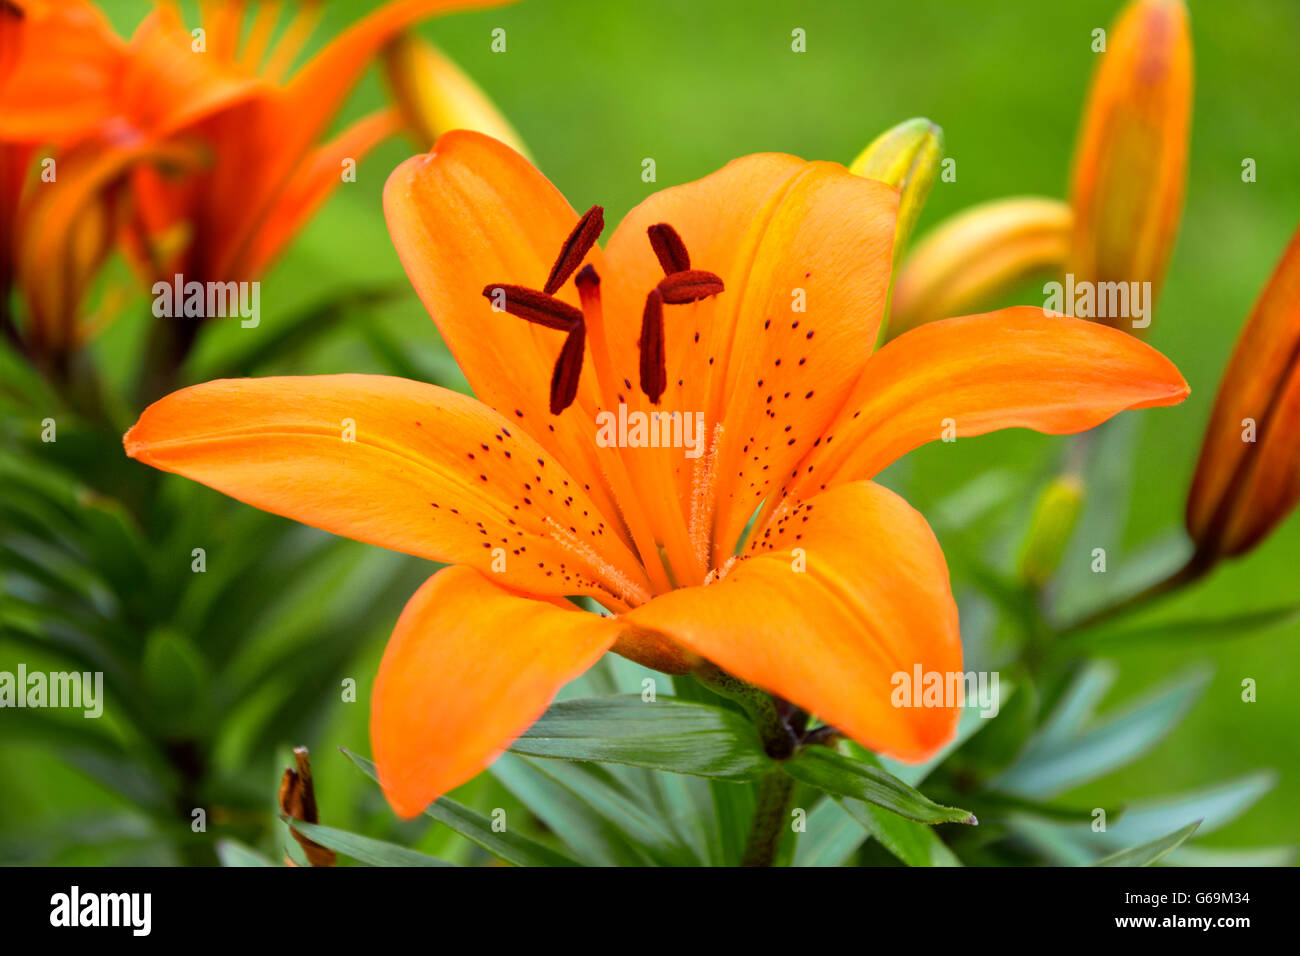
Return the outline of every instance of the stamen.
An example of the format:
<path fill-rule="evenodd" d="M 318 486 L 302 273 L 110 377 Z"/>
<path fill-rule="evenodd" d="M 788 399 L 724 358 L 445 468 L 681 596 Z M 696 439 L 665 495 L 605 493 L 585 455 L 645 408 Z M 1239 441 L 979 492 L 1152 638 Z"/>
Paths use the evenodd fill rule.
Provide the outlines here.
<path fill-rule="evenodd" d="M 570 406 L 575 399 L 580 379 L 583 357 L 585 349 L 585 329 L 581 322 L 572 329 L 567 338 L 555 365 L 551 384 L 550 403 L 551 414 L 558 415 Z"/>
<path fill-rule="evenodd" d="M 521 286 L 497 283 L 486 286 L 481 293 L 495 304 L 501 299 L 505 312 L 528 321 L 552 329 L 567 332 L 582 324 L 583 318 L 580 310 L 547 294 Z"/>
<path fill-rule="evenodd" d="M 551 532 L 551 538 L 562 547 L 572 551 L 583 560 L 603 583 L 612 585 L 611 589 L 629 606 L 637 606 L 647 602 L 651 596 L 646 590 L 628 577 L 600 555 L 601 554 L 550 517 L 546 516 L 543 520 Z"/>
<path fill-rule="evenodd" d="M 672 226 L 666 223 L 660 223 L 648 227 L 649 241 L 666 275 L 678 272 L 690 270 L 691 266 L 689 254 L 681 238 Z"/>
<path fill-rule="evenodd" d="M 694 302 L 724 292 L 724 285 L 720 277 L 713 273 L 701 270 L 688 270 L 671 273 L 662 280 L 657 287 L 665 304 L 682 304 Z"/>
<path fill-rule="evenodd" d="M 297 11 L 293 16 L 271 52 L 262 73 L 263 78 L 269 82 L 279 83 L 286 75 L 323 16 L 324 3 L 320 0 L 302 0 Z"/>
<path fill-rule="evenodd" d="M 653 405 L 658 405 L 667 383 L 663 305 L 693 303 L 724 292 L 723 280 L 711 271 L 691 270 L 689 254 L 681 237 L 672 226 L 666 223 L 658 223 L 649 227 L 647 231 L 652 248 L 666 276 L 647 297 L 640 339 L 640 387 Z"/>
<path fill-rule="evenodd" d="M 696 559 L 703 568 L 711 567 L 712 534 L 710 524 L 712 520 L 715 492 L 717 481 L 718 452 L 724 431 L 724 425 L 719 421 L 714 427 L 709 449 L 702 459 L 697 459 L 692 479 L 691 510 L 689 521 L 689 535 Z"/>
<path fill-rule="evenodd" d="M 653 405 L 658 405 L 667 385 L 666 362 L 664 344 L 663 299 L 658 289 L 653 289 L 647 297 L 640 338 L 640 387 Z"/>
<path fill-rule="evenodd" d="M 566 239 L 542 290 L 549 295 L 554 294 L 564 283 L 586 256 L 603 230 L 604 223 L 602 206 L 595 205 L 584 214 Z"/>

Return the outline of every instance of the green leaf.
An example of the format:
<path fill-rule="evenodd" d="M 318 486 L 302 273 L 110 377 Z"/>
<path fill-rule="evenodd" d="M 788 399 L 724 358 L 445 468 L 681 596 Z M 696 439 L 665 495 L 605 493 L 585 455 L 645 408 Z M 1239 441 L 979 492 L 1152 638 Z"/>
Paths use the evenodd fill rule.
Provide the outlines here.
<path fill-rule="evenodd" d="M 1061 648 L 1075 654 L 1083 650 L 1091 652 L 1107 652 L 1135 646 L 1146 646 L 1172 643 L 1182 647 L 1191 642 L 1226 640 L 1247 636 L 1288 625 L 1300 620 L 1300 604 L 1289 604 L 1284 606 L 1213 618 L 1200 618 L 1163 621 L 1136 627 L 1131 626 L 1122 628 L 1106 627 L 1070 635 L 1061 642 Z"/>
<path fill-rule="evenodd" d="M 751 723 L 737 713 L 717 707 L 665 698 L 646 703 L 638 696 L 629 695 L 604 698 L 587 698 L 556 703 L 510 747 L 512 752 L 528 756 L 614 763 L 734 781 L 754 780 L 772 766 Z"/>
<path fill-rule="evenodd" d="M 409 848 L 322 825 L 286 818 L 285 822 L 292 828 L 320 845 L 372 866 L 409 867 L 448 867 L 456 865 Z"/>
<path fill-rule="evenodd" d="M 976 820 L 968 811 L 937 804 L 884 770 L 854 760 L 821 747 L 809 747 L 781 765 L 789 775 L 802 782 L 832 794 L 864 801 L 881 807 L 901 816 L 924 823 L 953 823 L 976 824 Z"/>
<path fill-rule="evenodd" d="M 1206 867 L 1289 867 L 1295 864 L 1297 856 L 1297 847 L 1291 846 L 1254 847 L 1249 848 L 1193 847 L 1185 845 L 1174 851 L 1161 862 L 1167 866 Z"/>
<path fill-rule="evenodd" d="M 1060 741 L 1053 735 L 1047 738 L 1035 737 L 1012 766 L 992 782 L 996 789 L 1029 797 L 1050 797 L 1123 766 L 1142 755 L 1172 730 L 1209 682 L 1209 672 L 1197 669 L 1166 689 L 1156 693 L 1074 739 Z"/>
<path fill-rule="evenodd" d="M 498 759 L 491 767 L 491 773 L 522 803 L 535 814 L 585 863 L 602 866 L 641 866 L 654 861 L 641 846 L 647 842 L 662 849 L 666 841 L 653 818 L 631 801 L 607 776 L 603 778 L 587 772 L 598 768 L 571 763 L 544 764 L 508 754 Z"/>
<path fill-rule="evenodd" d="M 836 798 L 847 814 L 851 817 L 894 856 L 909 867 L 962 866 L 961 862 L 928 825 L 905 819 L 876 806 L 872 806 L 857 800 L 842 800 Z"/>
<path fill-rule="evenodd" d="M 443 796 L 425 809 L 424 813 L 454 830 L 462 836 L 500 859 L 518 866 L 577 866 L 577 862 L 532 840 L 509 831 L 495 832 L 490 821 L 482 815 Z M 343 753 L 365 773 L 377 782 L 378 778 L 373 763 L 369 760 L 343 748 Z"/>
<path fill-rule="evenodd" d="M 271 867 L 275 865 L 267 858 L 239 841 L 228 838 L 221 838 L 215 842 L 215 851 L 222 866 L 227 867 Z"/>
<path fill-rule="evenodd" d="M 1080 735 L 1092 719 L 1098 706 L 1113 684 L 1118 674 L 1118 667 L 1111 661 L 1088 661 L 1079 668 L 1065 691 L 1037 734 L 1037 743 L 1043 744 L 1069 741 Z"/>
<path fill-rule="evenodd" d="M 1113 854 L 1095 862 L 1092 866 L 1105 867 L 1142 867 L 1154 864 L 1186 841 L 1196 830 L 1200 824 L 1198 820 L 1153 841 Z"/>
<path fill-rule="evenodd" d="M 1208 833 L 1225 825 L 1241 815 L 1273 788 L 1278 776 L 1270 771 L 1263 771 L 1195 791 L 1160 798 L 1131 805 L 1120 820 L 1110 822 L 1105 833 L 1089 834 L 1091 838 L 1111 844 L 1111 848 L 1148 841 L 1194 820 L 1201 820 L 1201 833 Z"/>
<path fill-rule="evenodd" d="M 795 850 L 793 865 L 797 867 L 839 867 L 848 862 L 861 844 L 867 839 L 868 834 L 864 832 L 861 824 L 850 815 L 835 797 L 821 799 L 808 815 L 805 824 L 805 830 L 799 837 Z"/>

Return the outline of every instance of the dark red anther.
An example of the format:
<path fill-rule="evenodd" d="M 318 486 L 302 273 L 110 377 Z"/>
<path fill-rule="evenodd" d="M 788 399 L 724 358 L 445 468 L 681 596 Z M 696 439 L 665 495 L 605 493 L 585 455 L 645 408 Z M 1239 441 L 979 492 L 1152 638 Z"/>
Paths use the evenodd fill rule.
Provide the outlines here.
<path fill-rule="evenodd" d="M 604 227 L 603 207 L 597 205 L 590 208 L 582 217 L 566 239 L 542 290 L 548 295 L 553 294 L 561 287 L 582 261 L 595 243 Z"/>
<path fill-rule="evenodd" d="M 585 346 L 585 328 L 581 323 L 572 329 L 567 338 L 555 365 L 551 384 L 550 403 L 550 413 L 557 416 L 574 402 L 578 389 Z"/>
<path fill-rule="evenodd" d="M 691 270 L 690 256 L 681 238 L 672 226 L 666 223 L 659 223 L 648 227 L 649 241 L 666 275 L 676 272 Z"/>
<path fill-rule="evenodd" d="M 716 274 L 702 270 L 689 270 L 670 273 L 658 285 L 664 304 L 683 304 L 698 301 L 725 291 L 723 282 Z"/>
<path fill-rule="evenodd" d="M 585 349 L 585 319 L 581 310 L 553 297 L 583 261 L 603 230 L 603 208 L 594 206 L 584 214 L 566 239 L 556 259 L 542 291 L 504 283 L 489 284 L 482 293 L 498 308 L 527 321 L 568 334 L 554 368 L 551 385 L 550 412 L 557 416 L 573 403 L 576 397 Z M 578 275 L 577 282 L 579 286 L 589 282 L 599 283 L 599 277 L 589 263 Z"/>
<path fill-rule="evenodd" d="M 569 331 L 584 321 L 580 310 L 547 294 L 520 286 L 504 284 L 490 284 L 483 289 L 483 295 L 506 312 L 530 322 L 561 331 Z"/>
<path fill-rule="evenodd" d="M 648 294 L 644 311 L 639 345 L 640 349 L 640 385 L 643 392 L 653 405 L 658 405 L 667 385 L 666 362 L 664 336 L 663 299 L 659 290 L 655 289 Z"/>

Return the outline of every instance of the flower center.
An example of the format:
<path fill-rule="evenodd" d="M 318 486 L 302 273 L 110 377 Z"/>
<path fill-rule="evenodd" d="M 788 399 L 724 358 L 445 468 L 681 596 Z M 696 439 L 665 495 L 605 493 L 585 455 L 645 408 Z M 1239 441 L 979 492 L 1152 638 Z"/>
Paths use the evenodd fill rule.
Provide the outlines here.
<path fill-rule="evenodd" d="M 510 314 L 535 324 L 568 333 L 556 362 L 551 380 L 550 411 L 555 416 L 564 411 L 575 399 L 580 378 L 586 339 L 586 318 L 583 311 L 558 299 L 554 296 L 583 261 L 604 228 L 603 208 L 595 205 L 585 213 L 563 243 L 542 290 L 495 282 L 483 288 L 483 295 Z M 642 391 L 655 406 L 659 404 L 667 382 L 663 306 L 695 302 L 724 291 L 723 281 L 715 273 L 691 269 L 690 256 L 679 234 L 666 222 L 648 227 L 649 242 L 666 276 L 647 295 L 639 341 L 640 357 L 639 380 Z M 574 280 L 584 293 L 584 307 L 589 295 L 598 300 L 600 279 L 592 265 L 587 265 Z"/>

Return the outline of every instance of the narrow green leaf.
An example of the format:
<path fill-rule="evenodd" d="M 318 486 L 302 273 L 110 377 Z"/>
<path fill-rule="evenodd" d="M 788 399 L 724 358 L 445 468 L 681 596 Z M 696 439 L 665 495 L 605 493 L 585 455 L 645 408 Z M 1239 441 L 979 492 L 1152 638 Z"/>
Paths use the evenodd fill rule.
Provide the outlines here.
<path fill-rule="evenodd" d="M 1297 857 L 1297 847 L 1291 846 L 1254 847 L 1249 848 L 1191 847 L 1185 845 L 1174 851 L 1161 862 L 1167 866 L 1202 867 L 1288 867 L 1295 865 Z"/>
<path fill-rule="evenodd" d="M 796 780 L 830 793 L 871 803 L 904 817 L 924 823 L 953 823 L 976 824 L 976 819 L 968 811 L 937 804 L 884 770 L 854 760 L 821 747 L 809 747 L 781 765 Z"/>
<path fill-rule="evenodd" d="M 509 831 L 495 832 L 490 821 L 482 815 L 443 796 L 424 810 L 425 814 L 446 825 L 473 843 L 501 859 L 518 866 L 577 866 L 576 861 L 537 842 Z M 343 753 L 365 773 L 377 782 L 377 776 L 373 763 L 369 760 L 343 748 Z"/>
<path fill-rule="evenodd" d="M 271 867 L 276 865 L 266 857 L 237 840 L 226 838 L 216 840 L 215 851 L 222 866 L 227 867 Z"/>
<path fill-rule="evenodd" d="M 1153 865 L 1187 840 L 1201 824 L 1198 820 L 1155 840 L 1114 854 L 1097 861 L 1092 865 L 1100 867 L 1141 867 Z"/>
<path fill-rule="evenodd" d="M 1272 789 L 1278 778 L 1273 771 L 1262 771 L 1195 791 L 1161 797 L 1132 804 L 1119 820 L 1109 820 L 1105 833 L 1089 834 L 1089 838 L 1098 840 L 1113 849 L 1152 840 L 1173 829 L 1196 820 L 1201 820 L 1201 834 L 1209 833 L 1236 819 Z"/>
<path fill-rule="evenodd" d="M 804 832 L 800 834 L 795 850 L 793 865 L 797 867 L 839 867 L 848 862 L 861 844 L 869 837 L 861 825 L 845 811 L 837 799 L 826 796 L 807 815 Z"/>
<path fill-rule="evenodd" d="M 1068 636 L 1062 643 L 1062 649 L 1077 653 L 1082 650 L 1105 653 L 1123 648 L 1173 643 L 1181 647 L 1196 641 L 1218 641 L 1243 637 L 1291 624 L 1300 619 L 1300 604 L 1289 604 L 1283 606 L 1220 617 L 1171 620 L 1136 627 L 1100 628 Z"/>
<path fill-rule="evenodd" d="M 1205 688 L 1210 674 L 1197 670 L 1072 740 L 1033 739 L 1010 768 L 992 782 L 997 789 L 1027 797 L 1050 797 L 1123 766 L 1149 750 L 1175 726 Z"/>
<path fill-rule="evenodd" d="M 637 866 L 653 862 L 640 845 L 645 840 L 662 845 L 664 839 L 657 833 L 656 822 L 616 789 L 607 776 L 603 778 L 586 773 L 597 768 L 571 763 L 544 764 L 506 753 L 492 765 L 491 772 L 514 796 L 547 825 L 582 862 L 602 866 Z"/>
<path fill-rule="evenodd" d="M 1092 660 L 1087 662 L 1080 667 L 1037 735 L 1040 744 L 1070 740 L 1079 736 L 1092 720 L 1097 708 L 1113 684 L 1118 674 L 1118 667 L 1111 661 Z"/>
<path fill-rule="evenodd" d="M 320 845 L 372 866 L 407 867 L 417 866 L 439 867 L 456 865 L 409 848 L 330 827 L 293 819 L 284 819 L 289 826 Z"/>
<path fill-rule="evenodd" d="M 754 780 L 772 766 L 751 723 L 738 714 L 719 707 L 661 697 L 654 702 L 646 702 L 636 695 L 589 698 L 557 702 L 511 746 L 512 752 L 526 756 L 615 763 L 735 781 Z"/>
<path fill-rule="evenodd" d="M 962 866 L 961 862 L 943 842 L 929 825 L 905 819 L 884 809 L 855 800 L 843 800 L 835 798 L 846 813 L 901 862 L 913 867 Z"/>

